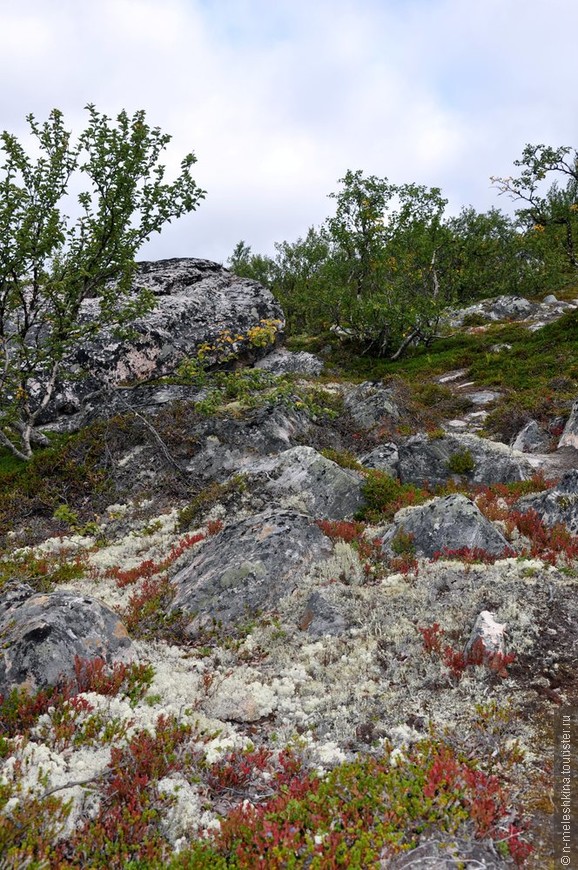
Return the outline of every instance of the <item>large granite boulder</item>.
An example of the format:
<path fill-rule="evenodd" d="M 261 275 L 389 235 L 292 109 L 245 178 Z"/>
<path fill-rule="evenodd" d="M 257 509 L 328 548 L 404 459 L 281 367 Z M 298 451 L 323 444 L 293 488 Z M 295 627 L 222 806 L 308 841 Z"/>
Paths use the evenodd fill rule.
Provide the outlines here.
<path fill-rule="evenodd" d="M 218 264 L 207 260 L 180 258 L 139 263 L 133 285 L 135 293 L 145 289 L 152 291 L 156 299 L 156 308 L 131 323 L 132 337 L 120 339 L 109 329 L 102 330 L 99 335 L 79 348 L 74 361 L 81 377 L 62 385 L 49 410 L 53 414 L 77 411 L 82 399 L 103 385 L 131 383 L 171 374 L 184 358 L 196 355 L 201 345 L 213 345 L 221 333 L 229 331 L 236 352 L 250 361 L 259 358 L 272 349 L 272 345 L 257 347 L 246 338 L 249 331 L 265 321 L 277 321 L 279 331 L 284 327 L 283 311 L 269 291 L 258 282 L 238 277 Z M 87 300 L 83 306 L 81 316 L 89 320 L 96 312 L 97 300 Z"/>
<path fill-rule="evenodd" d="M 382 552 L 387 556 L 394 554 L 396 549 L 396 541 L 409 541 L 416 555 L 432 558 L 435 554 L 467 548 L 471 550 L 478 549 L 495 556 L 501 555 L 508 550 L 509 544 L 496 527 L 483 516 L 475 504 L 461 494 L 457 494 L 434 499 L 421 506 L 404 508 L 396 513 L 392 523 L 381 537 Z"/>
<path fill-rule="evenodd" d="M 458 435 L 448 434 L 439 438 L 433 438 L 424 434 L 417 434 L 398 446 L 398 460 L 397 467 L 401 483 L 410 483 L 421 486 L 429 485 L 434 486 L 443 484 L 453 478 L 465 478 L 469 483 L 480 484 L 505 483 L 530 479 L 535 471 L 525 456 L 500 443 L 482 439 L 475 435 L 462 434 Z"/>
<path fill-rule="evenodd" d="M 559 524 L 564 524 L 572 534 L 578 535 L 578 468 L 566 473 L 554 488 L 538 493 L 531 494 L 523 497 L 514 504 L 513 509 L 522 513 L 526 513 L 532 510 L 536 511 L 543 523 L 549 528 Z"/>
<path fill-rule="evenodd" d="M 123 624 L 112 610 L 96 599 L 66 591 L 58 591 L 46 594 L 38 593 L 24 583 L 5 591 L 0 600 L 0 694 L 5 694 L 15 687 L 24 688 L 32 692 L 40 688 L 57 685 L 59 679 L 73 677 L 75 656 L 85 659 L 102 658 L 109 663 L 126 654 L 132 643 Z"/>
<path fill-rule="evenodd" d="M 259 460 L 244 468 L 244 474 L 248 477 L 251 489 L 261 488 L 277 505 L 306 513 L 315 518 L 342 519 L 352 515 L 365 504 L 361 488 L 365 479 L 358 472 L 343 468 L 326 458 L 311 447 L 297 446 L 271 457 Z"/>
<path fill-rule="evenodd" d="M 210 540 L 200 549 L 191 562 L 172 578 L 177 591 L 172 607 L 191 615 L 188 632 L 195 634 L 220 622 L 225 630 L 254 617 L 262 611 L 273 610 L 282 597 L 291 593 L 315 562 L 325 560 L 332 553 L 332 544 L 310 517 L 295 512 L 284 511 L 280 512 L 265 512 L 231 524 Z"/>
<path fill-rule="evenodd" d="M 364 382 L 347 391 L 344 397 L 344 405 L 356 424 L 363 429 L 372 429 L 389 419 L 397 420 L 399 416 L 399 410 L 396 404 L 393 391 L 380 382 Z"/>

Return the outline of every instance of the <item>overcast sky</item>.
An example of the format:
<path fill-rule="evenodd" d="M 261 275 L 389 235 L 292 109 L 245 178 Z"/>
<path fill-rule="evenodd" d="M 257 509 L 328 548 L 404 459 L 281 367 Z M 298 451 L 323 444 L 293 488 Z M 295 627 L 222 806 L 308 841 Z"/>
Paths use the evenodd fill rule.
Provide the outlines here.
<path fill-rule="evenodd" d="M 25 137 L 28 112 L 43 121 L 54 106 L 63 111 L 68 128 L 82 130 L 87 102 L 108 115 L 145 108 L 150 123 L 173 135 L 166 162 L 175 167 L 190 149 L 196 153 L 195 178 L 208 194 L 198 211 L 173 224 L 144 247 L 139 258 L 198 256 L 225 262 L 237 241 L 244 239 L 256 253 L 272 253 L 274 241 L 294 240 L 331 213 L 332 201 L 327 198 L 347 169 L 360 169 L 397 183 L 414 182 L 441 187 L 455 213 L 463 205 L 509 207 L 491 186 L 490 175 L 510 175 L 525 143 L 578 146 L 578 95 L 576 66 L 578 5 L 574 0 L 360 0 L 0 0 L 0 128 Z"/>

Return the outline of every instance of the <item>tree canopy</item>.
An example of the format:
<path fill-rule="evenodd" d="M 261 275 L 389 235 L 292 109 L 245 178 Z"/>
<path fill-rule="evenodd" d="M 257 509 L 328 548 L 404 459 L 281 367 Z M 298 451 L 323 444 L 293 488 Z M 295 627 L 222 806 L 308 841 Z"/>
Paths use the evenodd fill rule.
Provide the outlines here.
<path fill-rule="evenodd" d="M 339 180 L 340 190 L 329 195 L 336 208 L 320 227 L 311 227 L 303 239 L 275 244 L 276 257 L 254 255 L 245 241 L 238 244 L 229 265 L 241 275 L 254 278 L 268 285 L 283 303 L 291 330 L 321 331 L 334 325 L 355 340 L 361 352 L 398 358 L 411 344 L 431 342 L 437 333 L 443 308 L 505 293 L 530 295 L 559 289 L 576 277 L 576 235 L 578 228 L 578 154 L 572 149 L 528 145 L 515 165 L 522 168 L 518 178 L 493 179 L 500 192 L 509 194 L 521 205 L 512 218 L 495 207 L 482 214 L 469 205 L 454 217 L 446 213 L 447 203 L 439 188 L 410 183 L 401 185 L 358 171 L 349 171 Z M 553 178 L 550 188 L 542 190 L 542 181 Z"/>
<path fill-rule="evenodd" d="M 0 443 L 24 460 L 31 456 L 36 422 L 54 394 L 58 378 L 63 376 L 77 346 L 107 325 L 120 329 L 153 304 L 152 294 L 131 292 L 136 253 L 144 242 L 171 220 L 195 209 L 205 195 L 192 178 L 193 152 L 183 157 L 178 177 L 173 182 L 165 182 L 165 168 L 159 160 L 172 137 L 149 125 L 142 109 L 130 117 L 124 110 L 113 120 L 88 105 L 88 124 L 75 142 L 59 110 L 53 110 L 42 125 L 30 114 L 27 119 L 38 156 L 30 156 L 15 136 L 5 131 L 0 137 L 4 161 L 0 169 L 0 435 Z M 91 299 L 91 317 L 84 316 L 84 305 Z M 71 218 L 67 213 L 71 209 L 77 214 Z"/>

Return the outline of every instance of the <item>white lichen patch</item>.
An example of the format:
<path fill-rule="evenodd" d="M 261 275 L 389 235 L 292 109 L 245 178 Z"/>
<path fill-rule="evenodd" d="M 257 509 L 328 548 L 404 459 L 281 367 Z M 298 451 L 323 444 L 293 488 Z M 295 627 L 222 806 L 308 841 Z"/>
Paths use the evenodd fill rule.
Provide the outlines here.
<path fill-rule="evenodd" d="M 363 568 L 357 553 L 350 544 L 339 540 L 335 542 L 332 556 L 318 565 L 316 574 L 321 584 L 337 579 L 349 585 L 361 585 L 365 579 Z"/>
<path fill-rule="evenodd" d="M 174 773 L 158 781 L 157 787 L 160 794 L 171 796 L 172 804 L 164 814 L 163 819 L 163 831 L 171 843 L 176 844 L 184 838 L 193 839 L 197 836 L 218 825 L 218 821 L 214 813 L 206 809 L 206 799 L 198 785 L 189 783 L 182 775 Z"/>
<path fill-rule="evenodd" d="M 276 698 L 274 689 L 260 681 L 258 672 L 251 668 L 240 667 L 232 675 L 216 678 L 212 684 L 203 703 L 203 709 L 211 717 L 227 721 L 244 722 L 253 722 L 270 715 L 276 707 Z"/>

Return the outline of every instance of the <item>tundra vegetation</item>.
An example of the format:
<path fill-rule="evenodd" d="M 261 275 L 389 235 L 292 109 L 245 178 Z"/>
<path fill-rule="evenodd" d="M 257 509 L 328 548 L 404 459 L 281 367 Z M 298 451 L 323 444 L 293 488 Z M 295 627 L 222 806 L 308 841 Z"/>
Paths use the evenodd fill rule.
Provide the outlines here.
<path fill-rule="evenodd" d="M 0 596 L 16 579 L 45 594 L 62 587 L 104 597 L 113 605 L 136 645 L 137 661 L 112 663 L 76 657 L 72 674 L 51 687 L 0 694 L 0 866 L 56 868 L 379 868 L 427 840 L 508 866 L 548 866 L 551 772 L 543 747 L 551 741 L 552 707 L 577 701 L 571 658 L 575 641 L 554 588 L 575 593 L 578 540 L 563 524 L 548 526 L 534 510 L 519 510 L 521 497 L 550 490 L 555 482 L 538 473 L 528 480 L 487 485 L 467 482 L 476 460 L 466 447 L 449 457 L 447 483 L 437 487 L 405 483 L 359 461 L 368 448 L 426 431 L 432 443 L 444 438 L 446 420 L 468 408 L 468 401 L 435 379 L 457 368 L 501 395 L 490 405 L 485 434 L 506 442 L 532 417 L 555 437 L 578 393 L 577 310 L 533 332 L 511 321 L 447 326 L 446 310 L 508 292 L 540 300 L 546 293 L 577 299 L 574 241 L 578 209 L 575 151 L 528 145 L 519 162 L 520 178 L 494 179 L 501 194 L 513 196 L 519 209 L 512 219 L 495 208 L 482 215 L 469 207 L 450 218 L 440 190 L 349 172 L 341 180 L 332 217 L 297 241 L 279 243 L 274 257 L 255 254 L 241 241 L 231 257 L 230 268 L 271 288 L 286 312 L 290 348 L 325 352 L 325 373 L 318 378 L 281 375 L 240 365 L 239 342 L 266 351 L 278 341 L 281 322 L 261 320 L 247 336 L 223 331 L 159 384 L 199 390 L 194 400 L 173 403 L 154 416 L 154 436 L 181 466 L 197 450 L 196 433 L 209 423 L 281 410 L 311 422 L 311 441 L 325 458 L 360 476 L 364 505 L 351 519 L 314 518 L 335 554 L 317 589 L 346 598 L 355 618 L 351 634 L 313 639 L 291 628 L 299 596 L 233 627 L 207 623 L 196 637 L 187 632 L 187 614 L 174 608 L 176 572 L 196 551 L 217 538 L 233 517 L 251 512 L 254 486 L 242 472 L 221 480 L 158 478 L 117 505 L 122 486 L 115 474 L 128 451 L 153 437 L 142 415 L 117 413 L 70 434 L 42 436 L 38 429 L 59 377 L 69 376 L 77 343 L 104 327 L 126 328 L 153 300 L 129 295 L 138 246 L 165 221 L 194 209 L 204 194 L 191 179 L 192 154 L 185 158 L 178 181 L 166 186 L 158 158 L 169 139 L 146 124 L 143 113 L 119 116 L 115 124 L 89 107 L 90 125 L 74 147 L 57 111 L 43 127 L 29 119 L 43 156 L 34 164 L 14 138 L 4 133 L 5 168 L 0 216 L 7 245 L 0 255 L 2 386 L 0 415 Z M 499 557 L 476 547 L 438 550 L 431 559 L 418 559 L 412 534 L 400 529 L 385 556 L 377 533 L 399 510 L 460 492 L 502 531 L 510 548 Z M 261 696 L 276 692 L 277 710 L 252 721 L 215 722 L 205 711 L 237 672 L 262 675 Z M 340 389 L 368 379 L 393 391 L 401 413 L 369 433 L 351 422 Z M 513 623 L 513 641 L 506 651 L 487 652 L 478 641 L 467 650 L 461 608 L 448 604 L 453 583 L 473 614 L 491 604 Z M 89 177 L 92 191 L 80 195 L 81 217 L 70 223 L 58 207 L 76 169 Z M 555 624 L 569 650 L 559 667 L 539 661 Z M 97 300 L 97 318 L 84 322 L 79 312 Z"/>

